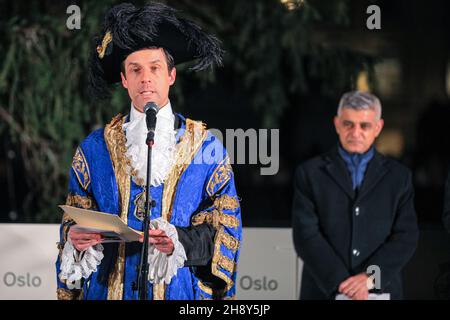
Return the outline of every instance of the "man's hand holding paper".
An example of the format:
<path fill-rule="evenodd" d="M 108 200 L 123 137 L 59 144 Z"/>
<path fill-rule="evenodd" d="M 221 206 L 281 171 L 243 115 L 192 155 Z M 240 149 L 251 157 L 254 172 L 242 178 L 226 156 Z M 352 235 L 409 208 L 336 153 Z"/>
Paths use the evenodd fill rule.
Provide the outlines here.
<path fill-rule="evenodd" d="M 76 229 L 78 228 L 71 228 L 69 231 L 69 237 L 74 247 L 79 251 L 84 251 L 88 249 L 88 248 L 97 244 L 102 243 L 102 235 L 98 233 L 91 233 L 83 232 Z"/>

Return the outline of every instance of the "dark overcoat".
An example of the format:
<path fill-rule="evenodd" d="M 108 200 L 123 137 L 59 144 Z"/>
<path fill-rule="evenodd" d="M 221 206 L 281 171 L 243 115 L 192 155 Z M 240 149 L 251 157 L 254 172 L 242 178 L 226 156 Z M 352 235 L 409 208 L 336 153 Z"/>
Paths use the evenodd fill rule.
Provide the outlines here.
<path fill-rule="evenodd" d="M 336 147 L 329 152 L 305 162 L 298 167 L 295 174 L 293 210 L 293 235 L 296 252 L 304 262 L 300 299 L 333 299 L 337 293 L 338 285 L 350 276 L 363 272 L 371 273 L 379 267 L 380 277 L 376 292 L 391 293 L 391 299 L 402 299 L 402 270 L 412 256 L 417 246 L 418 236 L 417 220 L 413 202 L 414 192 L 410 170 L 396 161 L 386 157 L 376 151 L 367 167 L 362 185 L 359 190 L 353 190 L 350 174 Z"/>

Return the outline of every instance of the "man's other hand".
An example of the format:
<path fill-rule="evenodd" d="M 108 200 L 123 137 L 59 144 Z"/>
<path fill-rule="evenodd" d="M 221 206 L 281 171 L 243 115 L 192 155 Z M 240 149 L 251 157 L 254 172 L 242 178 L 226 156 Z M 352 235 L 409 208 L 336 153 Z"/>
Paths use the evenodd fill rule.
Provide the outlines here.
<path fill-rule="evenodd" d="M 166 234 L 163 230 L 157 229 L 156 230 L 152 229 L 150 230 L 149 231 L 149 243 L 155 245 L 156 249 L 160 250 L 159 251 L 168 255 L 172 254 L 174 250 L 174 245 L 172 241 Z M 143 242 L 145 236 L 141 236 L 140 240 L 138 241 Z"/>

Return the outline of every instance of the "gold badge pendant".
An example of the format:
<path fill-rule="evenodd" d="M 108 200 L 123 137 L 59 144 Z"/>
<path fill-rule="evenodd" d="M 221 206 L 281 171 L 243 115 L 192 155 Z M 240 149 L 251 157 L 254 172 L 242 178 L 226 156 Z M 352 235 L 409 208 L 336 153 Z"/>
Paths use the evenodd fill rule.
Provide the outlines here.
<path fill-rule="evenodd" d="M 138 220 L 142 221 L 144 220 L 145 212 L 146 193 L 145 188 L 142 192 L 137 195 L 134 201 L 135 207 L 134 211 L 134 215 Z"/>

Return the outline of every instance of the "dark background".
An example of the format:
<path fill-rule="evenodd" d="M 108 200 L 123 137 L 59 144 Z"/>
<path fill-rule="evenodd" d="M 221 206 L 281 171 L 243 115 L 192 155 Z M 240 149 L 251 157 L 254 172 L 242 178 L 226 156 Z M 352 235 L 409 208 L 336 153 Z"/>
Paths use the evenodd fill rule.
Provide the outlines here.
<path fill-rule="evenodd" d="M 191 118 L 205 121 L 210 129 L 243 128 L 276 128 L 280 130 L 280 169 L 275 176 L 260 176 L 260 165 L 234 165 L 237 189 L 241 199 L 243 225 L 247 227 L 290 227 L 293 173 L 298 163 L 329 149 L 338 141 L 332 123 L 341 94 L 354 88 L 369 89 L 382 100 L 385 128 L 377 143 L 380 151 L 401 161 L 413 171 L 416 194 L 415 201 L 421 232 L 418 250 L 405 271 L 406 298 L 415 299 L 450 298 L 450 239 L 441 222 L 444 185 L 450 158 L 450 90 L 449 23 L 450 5 L 448 1 L 383 0 L 283 1 L 276 0 L 240 1 L 173 0 L 165 2 L 176 8 L 221 39 L 226 53 L 223 67 L 212 73 L 193 74 L 187 70 L 189 66 L 178 66 L 177 82 L 170 95 L 174 109 Z M 107 123 L 117 112 L 127 112 L 129 105 L 126 94 L 118 87 L 110 101 L 94 101 L 87 94 L 85 77 L 91 37 L 97 33 L 106 10 L 119 1 L 0 1 L 0 222 L 58 222 L 61 216 L 55 206 L 64 201 L 67 184 L 67 174 L 74 148 L 92 130 Z M 72 4 L 78 4 L 82 14 L 80 30 L 68 30 L 66 8 Z M 368 30 L 366 9 L 372 3 L 381 8 L 381 30 Z"/>

